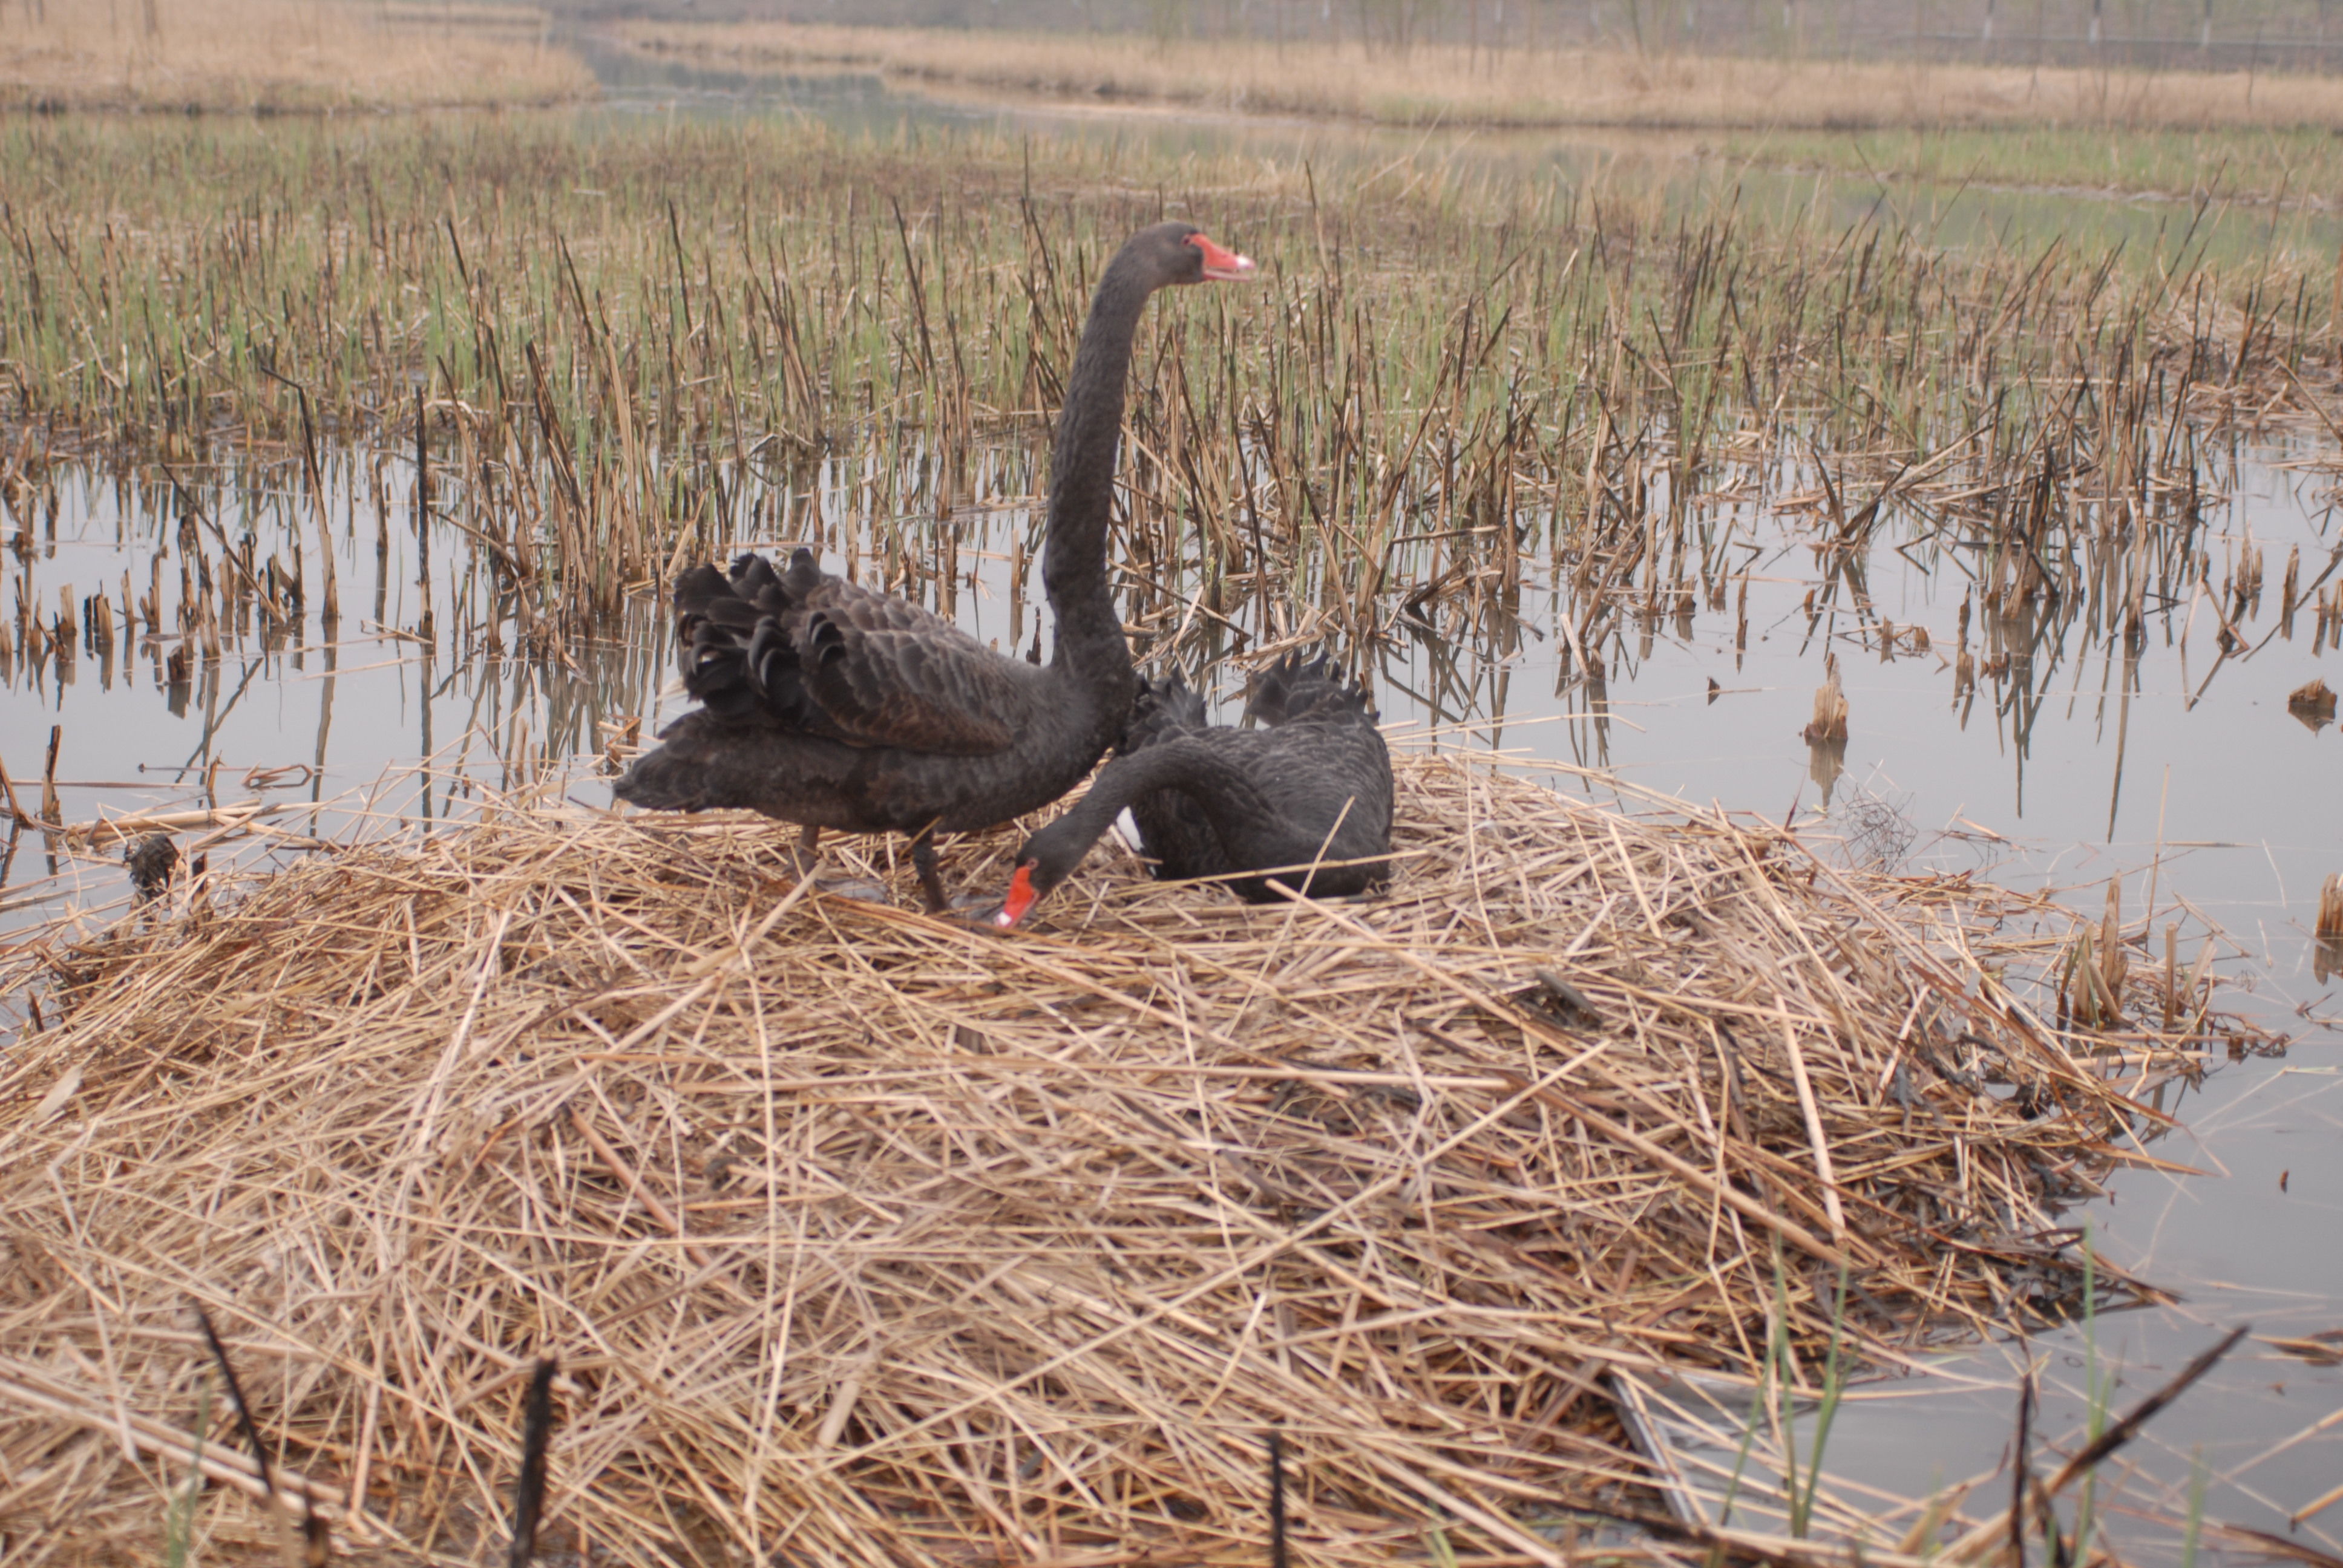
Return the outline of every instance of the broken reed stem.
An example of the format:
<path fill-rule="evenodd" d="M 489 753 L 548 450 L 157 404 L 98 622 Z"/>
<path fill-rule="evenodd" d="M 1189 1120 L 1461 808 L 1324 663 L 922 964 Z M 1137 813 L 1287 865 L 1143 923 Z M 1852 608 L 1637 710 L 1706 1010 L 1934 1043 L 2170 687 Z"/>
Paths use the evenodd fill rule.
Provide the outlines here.
<path fill-rule="evenodd" d="M 50 729 L 44 767 L 41 799 L 41 817 L 45 823 L 62 823 L 63 812 L 56 789 L 56 772 L 62 736 L 62 725 L 53 725 Z"/>
<path fill-rule="evenodd" d="M 1844 692 L 1841 674 L 1835 655 L 1826 657 L 1826 679 L 1815 693 L 1812 717 L 1802 736 L 1809 742 L 1843 741 L 1848 738 L 1847 725 L 1849 706 Z"/>
<path fill-rule="evenodd" d="M 1825 1208 L 1834 1237 L 1845 1238 L 1846 1230 L 1832 1165 L 1828 1141 L 1795 1030 L 1785 1021 L 1782 1028 L 1785 1054 L 1795 1088 Z"/>

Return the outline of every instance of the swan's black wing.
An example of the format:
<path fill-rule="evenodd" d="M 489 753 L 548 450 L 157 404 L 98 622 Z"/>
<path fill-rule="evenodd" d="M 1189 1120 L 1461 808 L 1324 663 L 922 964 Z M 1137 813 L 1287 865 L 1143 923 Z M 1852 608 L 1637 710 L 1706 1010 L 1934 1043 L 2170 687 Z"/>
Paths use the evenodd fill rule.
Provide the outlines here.
<path fill-rule="evenodd" d="M 1378 717 L 1364 683 L 1348 681 L 1324 653 L 1304 663 L 1298 653 L 1290 652 L 1257 677 L 1247 707 L 1248 718 L 1258 724 L 1277 727 L 1308 716 L 1373 724 Z"/>
<path fill-rule="evenodd" d="M 799 549 L 783 574 L 759 556 L 742 556 L 728 578 L 709 565 L 697 568 L 678 581 L 674 600 L 687 690 L 728 722 L 763 724 L 852 744 L 948 755 L 988 755 L 1009 748 L 1024 705 L 1015 666 L 944 621 L 916 606 L 820 572 L 809 550 Z"/>
<path fill-rule="evenodd" d="M 1129 809 L 1141 839 L 1140 852 L 1154 862 L 1152 874 L 1160 879 L 1178 879 L 1225 874 L 1235 869 L 1199 803 L 1182 791 L 1163 789 L 1138 798 Z M 1202 696 L 1186 685 L 1183 674 L 1176 670 L 1165 680 L 1143 682 L 1119 756 L 1127 755 L 1177 736 L 1209 732 Z"/>
<path fill-rule="evenodd" d="M 1246 869 L 1324 858 L 1352 863 L 1321 871 L 1307 880 L 1311 890 L 1329 897 L 1359 892 L 1385 880 L 1394 790 L 1387 745 L 1376 727 L 1377 714 L 1364 682 L 1350 680 L 1323 655 L 1307 662 L 1291 652 L 1259 676 L 1247 708 L 1259 740 L 1246 761 L 1264 792 L 1275 799 L 1274 821 L 1240 857 Z M 1264 879 L 1235 881 L 1233 890 L 1250 901 L 1270 901 L 1276 897 Z"/>

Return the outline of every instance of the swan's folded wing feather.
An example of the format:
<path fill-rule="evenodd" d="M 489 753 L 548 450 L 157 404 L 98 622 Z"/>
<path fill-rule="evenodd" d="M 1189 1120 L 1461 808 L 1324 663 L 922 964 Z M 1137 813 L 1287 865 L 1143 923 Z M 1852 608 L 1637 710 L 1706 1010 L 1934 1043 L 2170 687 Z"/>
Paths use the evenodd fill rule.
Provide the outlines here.
<path fill-rule="evenodd" d="M 820 572 L 809 551 L 799 550 L 784 575 L 759 556 L 743 556 L 728 577 L 705 565 L 683 575 L 674 588 L 677 624 L 686 689 L 723 723 L 780 729 L 865 747 L 888 747 L 947 755 L 989 755 L 1011 745 L 1025 706 L 1016 668 L 920 608 Z"/>
<path fill-rule="evenodd" d="M 1025 698 L 1008 662 L 958 629 L 918 607 L 833 579 L 826 582 L 794 635 L 807 690 L 842 739 L 857 744 L 884 746 L 949 755 L 988 755 L 1009 748 Z"/>

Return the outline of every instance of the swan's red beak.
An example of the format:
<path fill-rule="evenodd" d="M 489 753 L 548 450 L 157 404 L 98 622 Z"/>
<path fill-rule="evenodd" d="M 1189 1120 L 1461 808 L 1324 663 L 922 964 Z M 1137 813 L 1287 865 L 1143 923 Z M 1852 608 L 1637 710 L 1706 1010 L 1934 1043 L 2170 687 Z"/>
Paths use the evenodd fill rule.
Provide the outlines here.
<path fill-rule="evenodd" d="M 1014 927 L 1031 908 L 1041 896 L 1031 881 L 1035 862 L 1026 861 L 1018 865 L 1001 908 L 993 917 L 993 923 L 1003 930 Z"/>
<path fill-rule="evenodd" d="M 1222 247 L 1202 233 L 1190 235 L 1186 242 L 1201 251 L 1204 258 L 1202 275 L 1206 280 L 1242 281 L 1252 277 L 1257 270 L 1255 263 L 1249 257 Z"/>

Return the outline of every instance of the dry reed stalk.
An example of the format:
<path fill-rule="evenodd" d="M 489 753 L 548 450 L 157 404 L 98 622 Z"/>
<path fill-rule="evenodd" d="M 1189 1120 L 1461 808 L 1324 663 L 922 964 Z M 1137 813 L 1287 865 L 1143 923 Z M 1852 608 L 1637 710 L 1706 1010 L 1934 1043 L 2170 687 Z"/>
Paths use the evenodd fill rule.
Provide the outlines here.
<path fill-rule="evenodd" d="M 198 1363 L 181 1325 L 193 1295 L 252 1365 L 255 1412 L 297 1490 L 349 1537 L 478 1558 L 502 1543 L 500 1493 L 521 1460 L 531 1364 L 558 1353 L 568 1393 L 540 1543 L 643 1563 L 676 1550 L 859 1563 L 1148 1552 L 1252 1561 L 1268 1533 L 1258 1443 L 1275 1426 L 1293 1458 L 1292 1551 L 1315 1564 L 1394 1562 L 1434 1513 L 1471 1550 L 1561 1563 L 1542 1520 L 1640 1473 L 1604 1407 L 1579 1397 L 1605 1366 L 1741 1365 L 1764 1344 L 1779 1269 L 1801 1353 L 1825 1342 L 1838 1258 L 1853 1268 L 1851 1333 L 1876 1347 L 2051 1311 L 2081 1282 L 2053 1225 L 2052 1169 L 2099 1170 L 2118 1130 L 2159 1119 L 2102 1076 L 2178 1062 L 2177 1039 L 2062 1032 L 2012 989 L 2066 951 L 2079 920 L 2056 905 L 1969 882 L 1835 869 L 1779 829 L 1708 816 L 1625 816 L 1483 764 L 1415 754 L 1400 761 L 1401 879 L 1373 902 L 1248 910 L 1210 889 L 1148 884 L 1127 860 L 1061 891 L 1021 940 L 803 889 L 772 824 L 521 809 L 415 844 L 360 846 L 176 900 L 85 943 L 57 932 L 12 981 L 48 987 L 60 1020 L 0 1054 L 0 1531 L 37 1519 L 83 1550 L 154 1561 L 157 1508 L 132 1451 L 186 1459 Z M 960 840 L 960 876 L 1002 875 L 1014 832 Z M 208 1520 L 216 1544 L 266 1536 L 240 1504 Z M 2154 982 L 2135 980 L 2127 1011 L 2153 1016 Z"/>
<path fill-rule="evenodd" d="M 1841 674 L 1835 656 L 1826 658 L 1826 681 L 1815 692 L 1812 717 L 1802 736 L 1809 742 L 1845 741 L 1848 737 L 1847 723 L 1849 706 L 1844 692 Z"/>
<path fill-rule="evenodd" d="M 287 810 L 290 807 L 253 799 L 210 809 L 195 809 L 175 812 L 147 812 L 63 824 L 62 830 L 69 841 L 100 847 L 156 832 L 171 833 L 207 828 L 231 828 Z"/>
<path fill-rule="evenodd" d="M 514 105 L 578 100 L 594 94 L 593 75 L 576 55 L 546 46 L 547 14 L 520 5 L 390 5 L 357 0 L 144 0 L 138 5 L 65 4 L 31 8 L 0 32 L 0 106 L 84 109 L 155 107 L 226 110 Z"/>
<path fill-rule="evenodd" d="M 1045 95 L 1200 104 L 1255 113 L 1324 115 L 1404 124 L 1854 129 L 1879 127 L 2109 125 L 2206 130 L 2222 126 L 2343 126 L 2343 88 L 2325 77 L 2211 72 L 2107 72 L 2095 68 L 1660 55 L 1598 48 L 1522 49 L 1494 55 L 1463 45 L 1417 44 L 1402 50 L 1320 40 L 1165 39 L 1136 35 L 1028 34 L 989 29 L 846 26 L 783 22 L 709 23 L 641 21 L 621 25 L 616 34 L 638 51 L 706 65 L 746 71 L 879 70 L 896 79 Z"/>
<path fill-rule="evenodd" d="M 2329 874 L 2322 882 L 2317 920 L 2317 936 L 2325 940 L 2343 940 L 2343 874 Z"/>

